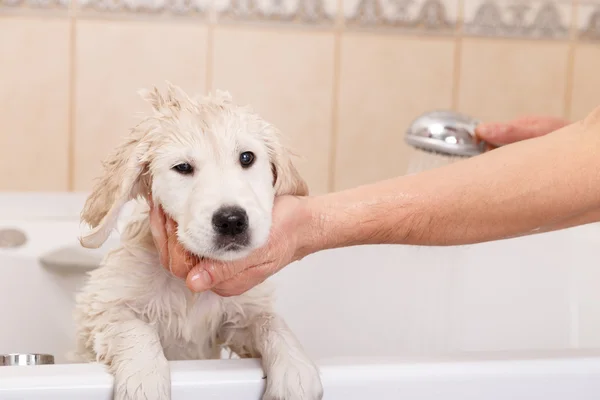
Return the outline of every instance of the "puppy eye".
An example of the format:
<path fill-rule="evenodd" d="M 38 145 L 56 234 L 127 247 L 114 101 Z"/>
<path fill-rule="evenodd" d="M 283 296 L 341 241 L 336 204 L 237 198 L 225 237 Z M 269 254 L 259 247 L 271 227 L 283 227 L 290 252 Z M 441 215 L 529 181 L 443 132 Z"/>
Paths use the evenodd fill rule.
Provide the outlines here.
<path fill-rule="evenodd" d="M 188 163 L 180 163 L 182 164 L 175 165 L 172 169 L 181 174 L 186 175 L 191 174 L 193 171 L 193 167 Z"/>
<path fill-rule="evenodd" d="M 250 152 L 244 152 L 240 154 L 240 162 L 242 166 L 242 167 L 246 168 L 250 167 L 253 163 L 255 159 L 254 153 Z"/>

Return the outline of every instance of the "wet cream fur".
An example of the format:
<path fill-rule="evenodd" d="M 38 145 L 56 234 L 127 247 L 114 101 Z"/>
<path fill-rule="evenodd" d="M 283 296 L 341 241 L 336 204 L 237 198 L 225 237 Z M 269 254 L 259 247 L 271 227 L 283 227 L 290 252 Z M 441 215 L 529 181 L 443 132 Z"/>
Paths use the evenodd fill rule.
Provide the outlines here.
<path fill-rule="evenodd" d="M 235 105 L 227 92 L 191 98 L 180 89 L 170 84 L 165 95 L 155 89 L 142 93 L 152 107 L 152 113 L 133 129 L 128 137 L 104 163 L 104 175 L 99 179 L 85 205 L 81 218 L 92 229 L 80 238 L 83 247 L 96 248 L 104 243 L 115 226 L 121 210 L 128 201 L 137 201 L 136 211 L 121 235 L 121 245 L 106 256 L 101 267 L 90 273 L 88 282 L 76 298 L 76 349 L 71 356 L 74 361 L 104 363 L 115 379 L 114 390 L 115 400 L 135 399 L 166 400 L 170 398 L 171 383 L 168 360 L 217 359 L 224 346 L 242 357 L 260 357 L 267 379 L 264 400 L 316 400 L 322 398 L 322 387 L 318 370 L 282 318 L 275 313 L 268 283 L 264 283 L 237 297 L 223 298 L 211 292 L 194 294 L 177 278 L 160 266 L 158 254 L 151 236 L 148 215 L 148 198 L 161 205 L 178 224 L 178 239 L 194 253 L 211 258 L 224 260 L 238 258 L 265 243 L 269 232 L 274 195 L 286 194 L 305 195 L 309 190 L 296 170 L 277 130 L 248 108 Z M 250 248 L 230 255 L 214 247 L 208 218 L 218 206 L 235 201 L 247 210 L 252 238 Z M 238 163 L 239 151 L 254 151 L 257 161 L 250 169 L 242 170 Z M 181 162 L 189 162 L 196 168 L 193 176 L 178 175 L 171 167 Z"/>

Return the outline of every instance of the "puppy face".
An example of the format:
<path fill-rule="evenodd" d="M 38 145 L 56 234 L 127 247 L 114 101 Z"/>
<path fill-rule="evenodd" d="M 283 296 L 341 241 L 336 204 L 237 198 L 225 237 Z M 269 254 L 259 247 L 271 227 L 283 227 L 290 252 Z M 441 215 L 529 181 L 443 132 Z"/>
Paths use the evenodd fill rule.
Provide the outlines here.
<path fill-rule="evenodd" d="M 159 128 L 163 137 L 160 144 L 152 149 L 153 156 L 150 167 L 154 200 L 178 223 L 178 238 L 187 249 L 198 255 L 218 259 L 230 259 L 246 255 L 249 251 L 263 245 L 268 237 L 271 221 L 271 214 L 275 191 L 273 185 L 274 181 L 269 152 L 263 135 L 267 125 L 259 120 L 251 120 L 242 108 L 229 107 L 225 108 L 215 108 L 203 114 L 182 113 L 173 125 L 162 124 Z"/>
<path fill-rule="evenodd" d="M 85 247 L 98 247 L 106 240 L 123 205 L 130 199 L 152 195 L 155 204 L 159 204 L 178 224 L 178 239 L 188 250 L 197 255 L 215 259 L 228 260 L 242 257 L 266 242 L 271 224 L 271 215 L 274 197 L 283 194 L 305 195 L 309 191 L 291 162 L 289 150 L 281 143 L 278 131 L 248 108 L 235 105 L 228 94 L 219 92 L 216 96 L 191 99 L 177 87 L 170 85 L 167 95 L 163 96 L 156 90 L 144 93 L 144 97 L 153 106 L 153 113 L 132 131 L 130 137 L 105 163 L 105 174 L 95 187 L 86 204 L 81 218 L 94 229 L 80 240 Z"/>

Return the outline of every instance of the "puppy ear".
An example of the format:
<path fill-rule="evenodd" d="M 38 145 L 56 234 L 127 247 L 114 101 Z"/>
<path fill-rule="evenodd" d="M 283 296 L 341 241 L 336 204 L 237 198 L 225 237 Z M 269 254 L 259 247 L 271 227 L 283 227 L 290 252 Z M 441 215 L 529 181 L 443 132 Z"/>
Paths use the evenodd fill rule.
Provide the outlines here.
<path fill-rule="evenodd" d="M 272 157 L 272 167 L 273 173 L 275 194 L 276 196 L 285 195 L 305 196 L 309 194 L 308 186 L 305 181 L 301 176 L 292 161 L 292 154 L 287 148 L 283 148 Z"/>
<path fill-rule="evenodd" d="M 144 173 L 146 169 L 145 160 L 149 145 L 142 140 L 144 133 L 139 131 L 133 133 L 133 137 L 117 148 L 103 163 L 104 173 L 100 180 L 96 182 L 91 194 L 87 199 L 81 215 L 82 220 L 91 226 L 91 231 L 81 237 L 80 241 L 83 247 L 90 248 L 98 248 L 105 242 L 117 222 L 121 210 L 127 202 L 141 195 L 147 196 L 150 186 L 149 179 Z"/>

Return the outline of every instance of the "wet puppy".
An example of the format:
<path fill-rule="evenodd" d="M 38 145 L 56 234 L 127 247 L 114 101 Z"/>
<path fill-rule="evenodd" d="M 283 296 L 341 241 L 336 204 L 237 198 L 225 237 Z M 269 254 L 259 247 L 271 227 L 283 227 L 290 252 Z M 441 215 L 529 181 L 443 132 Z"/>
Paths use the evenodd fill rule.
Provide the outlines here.
<path fill-rule="evenodd" d="M 97 361 L 106 365 L 115 378 L 115 400 L 166 400 L 170 398 L 171 381 L 168 360 L 181 360 L 218 358 L 223 347 L 229 348 L 241 357 L 260 357 L 268 381 L 263 400 L 318 400 L 322 398 L 322 387 L 318 370 L 283 320 L 274 312 L 268 286 L 264 283 L 238 297 L 222 298 L 211 292 L 195 294 L 188 290 L 183 281 L 174 277 L 162 268 L 151 236 L 148 215 L 148 200 L 160 206 L 178 223 L 177 238 L 192 254 L 218 260 L 233 260 L 244 256 L 266 243 L 269 234 L 274 197 L 283 194 L 306 195 L 307 187 L 295 168 L 277 130 L 249 108 L 235 105 L 227 92 L 205 97 L 190 97 L 170 83 L 166 94 L 155 89 L 142 94 L 154 111 L 131 131 L 130 137 L 104 162 L 104 174 L 95 186 L 84 207 L 82 218 L 92 229 L 80 239 L 84 247 L 97 248 L 105 242 L 116 223 L 122 207 L 129 201 L 137 201 L 137 209 L 121 235 L 121 245 L 106 256 L 101 267 L 90 274 L 88 282 L 76 299 L 77 348 L 73 355 L 78 361 Z"/>

